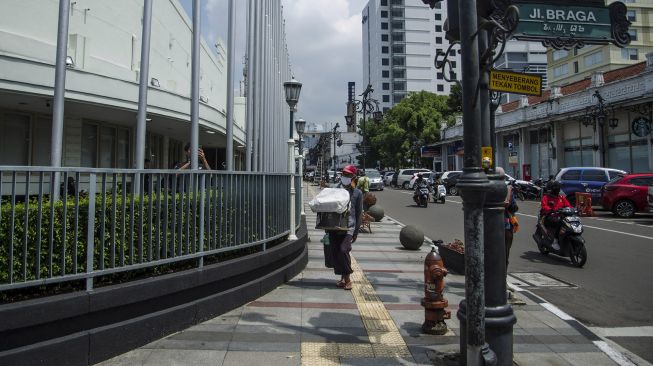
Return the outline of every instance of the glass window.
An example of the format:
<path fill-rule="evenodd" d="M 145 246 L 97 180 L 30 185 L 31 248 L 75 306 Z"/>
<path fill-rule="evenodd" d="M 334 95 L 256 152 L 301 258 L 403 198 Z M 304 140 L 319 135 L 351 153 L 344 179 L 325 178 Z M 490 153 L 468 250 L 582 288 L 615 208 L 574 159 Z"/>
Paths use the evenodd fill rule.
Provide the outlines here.
<path fill-rule="evenodd" d="M 390 88 L 390 83 L 383 83 L 382 85 L 382 89 L 385 90 L 389 90 Z"/>
<path fill-rule="evenodd" d="M 631 38 L 631 41 L 637 41 L 637 30 L 635 29 L 629 29 L 628 32 Z"/>
<path fill-rule="evenodd" d="M 381 0 L 381 6 L 386 6 L 388 5 L 388 1 L 386 0 Z"/>
<path fill-rule="evenodd" d="M 387 30 L 388 28 L 388 23 L 386 22 L 382 22 L 381 25 L 381 29 Z"/>
<path fill-rule="evenodd" d="M 626 134 L 610 135 L 608 137 L 608 167 L 616 169 L 629 170 L 630 168 L 630 154 L 629 137 L 627 133 Z"/>
<path fill-rule="evenodd" d="M 634 10 L 628 10 L 626 16 L 629 21 L 633 22 L 637 21 L 636 11 Z"/>
<path fill-rule="evenodd" d="M 389 71 L 387 70 L 382 70 L 382 77 L 384 78 L 388 78 L 389 76 Z"/>
<path fill-rule="evenodd" d="M 580 180 L 581 171 L 579 170 L 569 170 L 562 175 L 561 179 L 564 180 Z"/>
<path fill-rule="evenodd" d="M 591 181 L 606 182 L 608 181 L 606 172 L 602 170 L 596 169 L 587 169 L 589 170 L 584 170 L 582 173 L 582 180 L 585 181 Z"/>
<path fill-rule="evenodd" d="M 623 177 L 623 174 L 619 172 L 611 170 L 609 170 L 608 173 L 610 181 L 616 180 L 618 177 L 619 179 Z"/>
<path fill-rule="evenodd" d="M 381 11 L 381 18 L 388 18 L 388 11 Z"/>
<path fill-rule="evenodd" d="M 393 53 L 405 53 L 405 46 L 403 45 L 394 45 L 392 49 L 393 49 Z"/>
<path fill-rule="evenodd" d="M 631 134 L 632 165 L 632 173 L 645 172 L 650 172 L 648 165 L 649 155 L 648 150 L 647 139 L 645 136 L 644 138 Z"/>
<path fill-rule="evenodd" d="M 109 127 L 100 127 L 100 136 L 99 163 L 98 168 L 113 168 L 114 164 L 116 132 L 115 128 Z"/>
<path fill-rule="evenodd" d="M 442 37 L 436 37 L 436 44 L 442 44 Z"/>
<path fill-rule="evenodd" d="M 51 163 L 50 159 L 52 118 L 40 117 L 35 120 L 33 125 L 32 146 L 32 154 L 31 165 L 38 166 L 49 166 Z"/>
<path fill-rule="evenodd" d="M 436 25 L 435 27 L 435 31 L 438 32 L 442 32 L 442 26 L 440 25 Z"/>
<path fill-rule="evenodd" d="M 622 58 L 628 60 L 637 60 L 638 58 L 638 50 L 635 48 L 622 48 L 621 51 Z"/>
<path fill-rule="evenodd" d="M 435 13 L 435 20 L 440 20 L 442 19 L 442 15 L 438 13 Z"/>
<path fill-rule="evenodd" d="M 130 140 L 129 131 L 126 129 L 118 129 L 117 134 L 116 159 L 116 168 L 129 168 L 129 154 Z"/>
<path fill-rule="evenodd" d="M 28 165 L 29 130 L 30 118 L 28 115 L 24 115 L 11 113 L 0 115 L 0 141 L 0 165 Z"/>
<path fill-rule="evenodd" d="M 383 46 L 382 49 L 382 53 L 385 54 L 389 53 L 389 47 L 387 46 Z"/>
<path fill-rule="evenodd" d="M 382 58 L 382 65 L 387 65 L 385 66 L 389 65 L 389 59 L 387 58 Z"/>
<path fill-rule="evenodd" d="M 437 91 L 442 92 L 444 91 L 444 86 L 442 85 L 437 85 Z"/>
<path fill-rule="evenodd" d="M 387 103 L 390 102 L 390 96 L 388 95 L 383 95 L 383 102 Z"/>
<path fill-rule="evenodd" d="M 382 41 L 386 41 L 386 43 L 389 39 L 389 38 L 388 34 L 382 34 L 381 37 Z"/>
<path fill-rule="evenodd" d="M 81 157 L 81 167 L 96 167 L 97 159 L 98 132 L 98 128 L 96 124 L 83 123 L 82 126 Z"/>
<path fill-rule="evenodd" d="M 591 54 L 584 57 L 584 63 L 585 67 L 588 67 L 597 64 L 601 63 L 603 60 L 603 53 L 600 51 Z"/>
<path fill-rule="evenodd" d="M 566 63 L 554 68 L 553 71 L 554 76 L 557 77 L 568 74 L 569 70 L 568 69 L 568 64 Z"/>
<path fill-rule="evenodd" d="M 403 22 L 395 21 L 397 22 L 392 22 L 392 25 L 393 29 L 400 29 L 398 30 L 404 29 L 404 24 Z"/>
<path fill-rule="evenodd" d="M 557 50 L 555 51 L 554 51 L 552 56 L 554 61 L 568 56 L 569 52 L 566 50 Z"/>

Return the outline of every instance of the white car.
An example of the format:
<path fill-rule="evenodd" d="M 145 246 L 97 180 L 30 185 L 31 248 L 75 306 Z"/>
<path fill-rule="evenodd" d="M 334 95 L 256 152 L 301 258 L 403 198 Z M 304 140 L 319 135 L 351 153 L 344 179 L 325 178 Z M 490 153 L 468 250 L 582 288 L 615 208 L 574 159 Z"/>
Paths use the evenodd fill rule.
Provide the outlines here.
<path fill-rule="evenodd" d="M 430 170 L 426 169 L 415 168 L 412 168 L 408 169 L 400 169 L 397 181 L 397 187 L 400 187 L 404 189 L 409 189 L 410 180 L 412 179 L 415 173 L 423 172 L 427 172 L 430 173 Z"/>
<path fill-rule="evenodd" d="M 369 180 L 369 187 L 370 191 L 375 190 L 381 190 L 381 192 L 384 188 L 382 177 L 378 170 L 370 169 L 366 169 L 365 172 Z"/>
<path fill-rule="evenodd" d="M 394 172 L 386 172 L 383 177 L 383 181 L 385 186 L 387 186 L 391 185 L 392 179 L 394 175 Z"/>
<path fill-rule="evenodd" d="M 431 174 L 433 173 L 429 172 L 418 172 L 420 173 L 415 173 L 409 183 L 409 189 L 414 189 L 414 185 L 416 181 L 418 176 L 422 176 L 425 179 L 430 180 Z M 432 180 L 428 182 L 432 184 Z"/>

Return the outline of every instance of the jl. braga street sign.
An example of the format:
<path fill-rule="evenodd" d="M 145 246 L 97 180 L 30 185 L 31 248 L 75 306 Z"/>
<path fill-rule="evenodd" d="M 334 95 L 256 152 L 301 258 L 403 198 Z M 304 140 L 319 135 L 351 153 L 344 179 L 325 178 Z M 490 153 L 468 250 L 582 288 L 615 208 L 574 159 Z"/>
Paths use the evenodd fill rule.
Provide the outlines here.
<path fill-rule="evenodd" d="M 594 2 L 588 3 L 578 2 L 571 6 L 562 5 L 558 0 L 550 3 L 537 3 L 530 1 L 515 0 L 514 4 L 519 10 L 519 22 L 513 34 L 516 39 L 525 40 L 542 41 L 545 46 L 560 49 L 578 48 L 590 44 L 607 44 L 612 43 L 622 48 L 630 42 L 628 31 L 630 23 L 626 16 L 627 8 L 622 2 L 614 2 L 608 6 L 598 5 Z"/>

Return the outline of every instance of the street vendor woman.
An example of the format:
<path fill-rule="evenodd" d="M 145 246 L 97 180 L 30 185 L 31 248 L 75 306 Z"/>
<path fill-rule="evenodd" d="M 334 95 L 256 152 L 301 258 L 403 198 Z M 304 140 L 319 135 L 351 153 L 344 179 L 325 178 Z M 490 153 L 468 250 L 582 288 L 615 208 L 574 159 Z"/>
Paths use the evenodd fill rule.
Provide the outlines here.
<path fill-rule="evenodd" d="M 340 275 L 341 279 L 337 282 L 337 286 L 346 290 L 352 290 L 352 283 L 350 277 L 352 272 L 350 252 L 352 248 L 352 243 L 356 241 L 361 222 L 362 208 L 362 193 L 360 189 L 356 188 L 353 180 L 357 172 L 356 166 L 348 165 L 342 171 L 342 176 L 338 188 L 345 188 L 349 193 L 351 202 L 348 222 L 347 231 L 328 231 L 331 250 L 333 259 L 334 271 L 336 275 Z"/>

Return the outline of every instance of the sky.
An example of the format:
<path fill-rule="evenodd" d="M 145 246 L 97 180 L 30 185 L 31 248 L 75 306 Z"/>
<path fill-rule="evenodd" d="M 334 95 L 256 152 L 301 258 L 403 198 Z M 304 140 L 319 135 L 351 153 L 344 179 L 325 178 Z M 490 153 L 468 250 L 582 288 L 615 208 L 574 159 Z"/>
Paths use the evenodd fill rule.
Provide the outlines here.
<path fill-rule="evenodd" d="M 296 118 L 304 118 L 307 122 L 307 129 L 313 123 L 324 124 L 328 126 L 337 122 L 343 125 L 346 112 L 347 90 L 347 82 L 355 81 L 357 94 L 362 93 L 362 36 L 361 13 L 368 0 L 282 0 L 286 25 L 286 34 L 294 77 L 303 84 Z M 209 44 L 214 44 L 216 39 L 221 38 L 227 44 L 227 19 L 228 0 L 201 0 L 202 10 L 202 35 Z M 236 83 L 241 79 L 246 43 L 246 0 L 236 0 L 237 11 L 236 32 Z M 180 0 L 186 11 L 190 14 L 193 0 Z"/>

